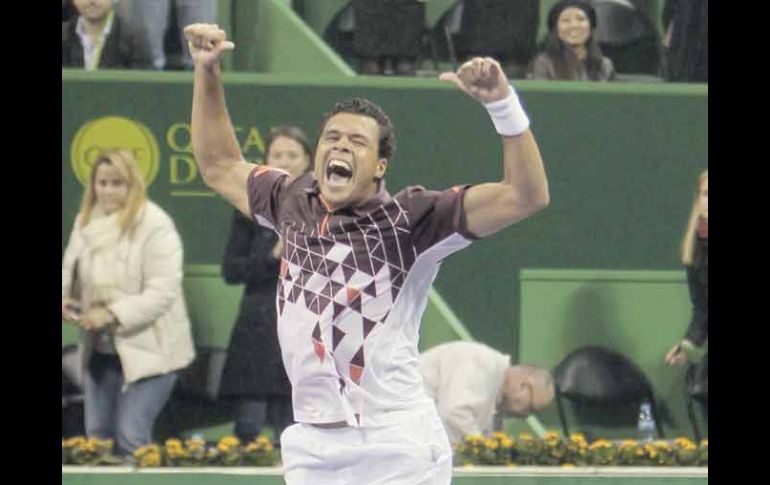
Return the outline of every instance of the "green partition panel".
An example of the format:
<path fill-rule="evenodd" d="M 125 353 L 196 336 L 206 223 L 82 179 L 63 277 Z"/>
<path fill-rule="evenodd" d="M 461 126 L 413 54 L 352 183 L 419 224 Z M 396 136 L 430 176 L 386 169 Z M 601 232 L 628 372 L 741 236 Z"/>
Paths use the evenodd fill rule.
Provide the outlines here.
<path fill-rule="evenodd" d="M 516 83 L 543 154 L 551 193 L 551 206 L 532 217 L 446 258 L 434 286 L 475 338 L 517 358 L 520 303 L 519 270 L 526 267 L 619 269 L 626 268 L 680 270 L 677 251 L 691 205 L 696 176 L 708 163 L 708 87 L 703 85 L 565 83 L 522 81 Z M 354 95 L 365 96 L 382 105 L 396 125 L 397 150 L 388 172 L 388 189 L 393 193 L 408 185 L 419 184 L 433 189 L 498 180 L 501 175 L 500 142 L 484 109 L 449 84 L 427 79 L 225 73 L 229 109 L 245 159 L 260 161 L 268 127 L 283 123 L 296 123 L 314 138 L 322 115 L 339 99 Z M 130 145 L 135 149 L 150 176 L 149 195 L 173 216 L 185 246 L 185 264 L 220 264 L 232 213 L 230 206 L 203 185 L 192 157 L 189 138 L 192 73 L 117 71 L 90 72 L 62 70 L 62 248 L 69 235 L 82 189 L 76 174 L 87 170 L 88 156 L 98 146 Z"/>
<path fill-rule="evenodd" d="M 187 265 L 185 269 L 185 275 L 183 285 L 187 307 L 193 331 L 194 343 L 199 347 L 210 347 L 226 349 L 229 343 L 231 332 L 237 317 L 241 297 L 244 289 L 244 285 L 228 285 L 222 277 L 219 265 Z"/>
<path fill-rule="evenodd" d="M 456 0 L 429 0 L 426 4 L 426 25 L 431 28 L 434 27 L 439 18 L 453 6 L 456 2 Z"/>
<path fill-rule="evenodd" d="M 314 73 L 314 75 L 355 75 L 354 71 L 316 34 L 297 15 L 283 0 L 253 0 L 248 2 L 240 1 L 235 3 L 234 10 L 235 49 L 232 54 L 234 59 L 233 64 L 235 70 L 280 73 Z"/>
<path fill-rule="evenodd" d="M 682 338 L 691 315 L 691 307 L 684 271 L 662 271 L 554 270 L 522 269 L 521 274 L 521 325 L 519 350 L 522 361 L 552 369 L 571 351 L 586 345 L 600 345 L 623 353 L 639 366 L 651 382 L 665 418 L 663 422 L 667 438 L 692 435 L 684 400 L 684 368 L 667 366 L 664 362 L 664 357 L 673 344 Z M 555 405 L 539 415 L 549 429 L 560 430 L 557 409 Z M 614 431 L 590 424 L 587 429 L 600 436 L 628 436 L 629 428 Z M 568 419 L 571 430 L 580 428 L 577 417 L 570 412 Z"/>
<path fill-rule="evenodd" d="M 317 35 L 322 38 L 329 24 L 337 13 L 341 11 L 351 0 L 299 0 L 299 9 L 304 20 Z"/>

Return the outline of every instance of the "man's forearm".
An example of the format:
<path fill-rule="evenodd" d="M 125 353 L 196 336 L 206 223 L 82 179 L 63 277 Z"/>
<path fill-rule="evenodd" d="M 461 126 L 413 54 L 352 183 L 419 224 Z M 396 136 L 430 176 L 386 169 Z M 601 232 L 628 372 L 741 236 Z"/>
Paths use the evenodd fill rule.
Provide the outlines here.
<path fill-rule="evenodd" d="M 191 129 L 191 136 L 194 155 L 204 181 L 209 178 L 213 177 L 230 163 L 243 158 L 226 107 L 220 69 L 219 64 L 210 67 L 196 66 L 195 71 Z"/>
<path fill-rule="evenodd" d="M 528 129 L 519 136 L 502 136 L 503 152 L 504 178 L 502 183 L 512 188 L 516 193 L 518 198 L 522 201 L 537 208 L 547 205 L 549 201 L 549 193 L 545 170 L 538 146 L 531 131 Z"/>

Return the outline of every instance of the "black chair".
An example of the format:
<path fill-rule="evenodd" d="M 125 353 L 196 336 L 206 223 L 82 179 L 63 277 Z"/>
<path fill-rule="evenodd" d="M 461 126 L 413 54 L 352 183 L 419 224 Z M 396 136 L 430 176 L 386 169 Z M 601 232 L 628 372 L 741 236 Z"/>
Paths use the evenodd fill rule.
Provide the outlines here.
<path fill-rule="evenodd" d="M 539 0 L 458 0 L 439 20 L 434 29 L 434 38 L 447 54 L 441 60 L 449 60 L 456 69 L 459 62 L 474 56 L 493 56 L 505 66 L 517 66 L 521 70 L 518 74 L 522 77 L 536 50 L 537 31 L 539 23 Z"/>
<path fill-rule="evenodd" d="M 662 47 L 659 36 L 651 20 L 630 0 L 591 0 L 597 15 L 596 39 L 604 55 L 612 59 L 615 69 L 619 73 L 625 73 L 659 75 Z"/>
<path fill-rule="evenodd" d="M 570 434 L 565 414 L 563 400 L 569 400 L 576 404 L 592 406 L 634 406 L 634 419 L 641 403 L 645 401 L 650 403 L 659 439 L 664 437 L 658 409 L 650 382 L 636 364 L 619 352 L 598 346 L 586 346 L 573 351 L 558 364 L 553 373 L 556 391 L 556 398 L 560 420 L 566 437 Z M 631 421 L 629 414 L 627 422 Z"/>
<path fill-rule="evenodd" d="M 695 410 L 697 402 L 701 410 L 706 430 L 708 429 L 708 354 L 701 363 L 689 365 L 685 375 L 686 400 L 688 416 L 693 430 L 694 436 L 697 441 L 701 441 L 702 435 Z"/>

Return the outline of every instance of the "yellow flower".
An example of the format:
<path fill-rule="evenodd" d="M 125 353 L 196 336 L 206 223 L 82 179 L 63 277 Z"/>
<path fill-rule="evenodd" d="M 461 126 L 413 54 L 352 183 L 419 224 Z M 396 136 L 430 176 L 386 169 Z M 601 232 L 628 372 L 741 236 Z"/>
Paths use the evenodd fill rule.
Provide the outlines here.
<path fill-rule="evenodd" d="M 514 443 L 512 439 L 508 438 L 506 438 L 502 440 L 501 443 L 502 448 L 507 449 L 508 449 L 512 448 Z"/>
<path fill-rule="evenodd" d="M 497 431 L 499 432 L 494 432 L 492 436 L 494 439 L 503 440 L 508 439 L 509 437 L 505 432 Z"/>
<path fill-rule="evenodd" d="M 489 449 L 493 450 L 497 449 L 499 445 L 497 441 L 493 439 L 489 439 L 485 441 L 485 446 Z"/>
<path fill-rule="evenodd" d="M 572 442 L 582 443 L 586 443 L 586 441 L 585 436 L 581 433 L 572 433 L 569 438 Z"/>
<path fill-rule="evenodd" d="M 592 450 L 608 448 L 612 448 L 612 443 L 609 441 L 605 439 L 600 439 L 595 441 L 588 447 Z"/>
<path fill-rule="evenodd" d="M 667 441 L 662 440 L 658 440 L 653 443 L 655 447 L 656 447 L 661 450 L 667 451 L 671 451 L 672 449 L 670 445 Z"/>
<path fill-rule="evenodd" d="M 559 434 L 555 432 L 551 431 L 545 433 L 544 438 L 545 441 L 556 441 L 560 440 Z"/>
<path fill-rule="evenodd" d="M 637 441 L 632 439 L 627 439 L 629 440 L 625 440 L 621 443 L 620 448 L 626 448 L 639 446 Z"/>

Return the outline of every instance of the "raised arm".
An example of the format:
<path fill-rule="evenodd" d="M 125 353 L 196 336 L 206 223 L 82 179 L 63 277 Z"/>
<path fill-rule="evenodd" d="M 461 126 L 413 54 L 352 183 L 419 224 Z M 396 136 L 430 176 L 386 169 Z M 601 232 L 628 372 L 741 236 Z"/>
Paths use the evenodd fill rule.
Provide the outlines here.
<path fill-rule="evenodd" d="M 233 127 L 226 108 L 219 58 L 223 52 L 234 48 L 234 44 L 226 39 L 226 33 L 215 24 L 191 24 L 184 29 L 194 63 L 194 86 L 191 127 L 191 135 L 194 156 L 202 177 L 207 186 L 226 199 L 244 214 L 251 217 L 247 193 L 247 179 L 254 165 L 245 161 L 237 141 Z"/>
<path fill-rule="evenodd" d="M 488 110 L 502 141 L 503 151 L 503 176 L 502 181 L 477 185 L 467 191 L 463 202 L 469 231 L 480 237 L 487 236 L 529 216 L 549 204 L 549 191 L 542 159 L 535 139 L 529 128 L 529 121 L 498 62 L 488 57 L 472 59 L 461 66 L 456 73 L 443 73 L 439 79 L 453 82 L 457 87 L 484 105 Z"/>

